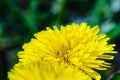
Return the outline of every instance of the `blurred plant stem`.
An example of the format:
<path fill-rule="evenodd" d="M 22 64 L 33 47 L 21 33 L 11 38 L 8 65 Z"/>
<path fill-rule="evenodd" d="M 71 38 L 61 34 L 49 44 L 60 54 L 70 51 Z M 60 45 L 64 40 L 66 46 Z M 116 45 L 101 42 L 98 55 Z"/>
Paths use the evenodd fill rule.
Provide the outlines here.
<path fill-rule="evenodd" d="M 62 24 L 63 19 L 62 21 L 64 12 L 66 1 L 67 0 L 55 0 L 53 4 L 52 5 L 52 10 L 53 14 L 57 14 L 57 18 L 52 22 L 52 27 L 54 24 L 59 26 L 57 27 L 60 28 L 60 26 L 58 25 Z"/>
<path fill-rule="evenodd" d="M 9 9 L 15 17 L 16 19 L 16 17 L 21 18 L 19 19 L 23 22 L 24 26 L 28 28 L 31 33 L 33 33 L 37 32 L 38 28 L 37 30 L 38 27 L 36 23 L 37 22 L 36 15 L 37 17 L 36 12 L 36 11 L 38 7 L 38 4 L 40 0 L 31 0 L 29 8 L 27 11 L 28 12 L 24 12 L 21 10 L 20 9 L 17 5 L 14 4 L 13 0 L 4 0 L 7 5 L 9 8 Z"/>
<path fill-rule="evenodd" d="M 40 0 L 30 0 L 29 11 L 34 12 L 32 13 L 36 13 L 38 7 L 40 3 Z"/>
<path fill-rule="evenodd" d="M 102 22 L 99 20 L 101 20 L 101 16 L 104 16 L 104 9 L 105 9 L 107 5 L 106 4 L 106 0 L 97 0 L 95 4 L 94 8 L 92 12 L 94 15 L 94 21 L 91 21 L 92 24 L 101 24 L 98 22 Z M 104 7 L 104 8 L 103 9 L 103 7 Z"/>
<path fill-rule="evenodd" d="M 40 0 L 30 0 L 30 3 L 28 8 L 26 12 L 28 13 L 24 14 L 25 16 L 25 18 L 28 23 L 30 30 L 32 30 L 32 32 L 37 32 L 38 30 L 38 26 L 37 21 L 38 19 L 37 14 L 38 16 L 37 11 L 39 4 Z"/>

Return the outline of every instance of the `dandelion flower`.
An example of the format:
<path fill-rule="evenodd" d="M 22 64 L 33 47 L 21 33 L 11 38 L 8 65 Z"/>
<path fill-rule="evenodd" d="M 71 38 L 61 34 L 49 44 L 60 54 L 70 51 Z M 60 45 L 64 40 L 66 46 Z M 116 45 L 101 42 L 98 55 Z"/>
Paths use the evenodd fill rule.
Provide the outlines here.
<path fill-rule="evenodd" d="M 113 51 L 114 49 L 115 44 L 108 44 L 108 42 L 106 42 L 110 39 L 104 34 L 98 34 L 98 33 L 100 30 L 98 26 L 94 26 L 93 28 L 90 28 L 90 26 L 83 22 L 84 23 L 78 24 L 74 24 L 76 23 L 70 24 L 72 25 L 61 26 L 60 31 L 55 25 L 53 29 L 51 29 L 47 27 L 47 29 L 42 31 L 35 34 L 35 38 L 31 39 L 31 41 L 30 42 L 23 45 L 23 47 L 24 51 L 20 51 L 18 54 L 19 60 L 21 63 L 28 63 L 33 62 L 39 60 L 50 61 L 63 63 L 73 67 L 77 68 L 81 71 L 88 75 L 92 78 L 96 80 L 100 80 L 101 77 L 100 74 L 95 71 L 96 70 L 106 70 L 111 64 L 106 62 L 105 60 L 109 60 L 113 59 L 113 53 L 116 53 L 116 51 Z"/>
<path fill-rule="evenodd" d="M 14 69 L 9 72 L 8 75 L 9 80 L 91 80 L 93 79 L 80 70 L 76 68 L 70 67 L 71 66 L 66 67 L 65 64 L 53 63 L 44 62 L 36 61 L 38 62 L 33 62 L 30 64 L 17 64 L 14 68 Z"/>

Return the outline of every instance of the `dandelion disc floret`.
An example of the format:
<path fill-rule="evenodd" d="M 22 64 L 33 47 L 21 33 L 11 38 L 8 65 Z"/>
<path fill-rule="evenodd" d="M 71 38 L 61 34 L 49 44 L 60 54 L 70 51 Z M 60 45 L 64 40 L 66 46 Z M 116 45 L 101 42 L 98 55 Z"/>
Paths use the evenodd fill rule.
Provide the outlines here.
<path fill-rule="evenodd" d="M 30 42 L 23 45 L 23 47 L 24 51 L 20 51 L 18 54 L 19 60 L 21 63 L 28 63 L 33 62 L 37 60 L 41 60 L 57 62 L 63 63 L 76 68 L 83 71 L 84 73 L 97 80 L 100 80 L 100 75 L 94 70 L 93 69 L 101 70 L 105 70 L 106 68 L 110 67 L 110 63 L 105 62 L 105 60 L 109 60 L 113 59 L 113 53 L 116 53 L 116 51 L 113 51 L 114 49 L 115 44 L 108 44 L 108 42 L 106 42 L 110 39 L 104 34 L 98 34 L 99 30 L 100 30 L 98 26 L 94 26 L 93 28 L 89 28 L 91 27 L 84 22 L 79 25 L 74 23 L 70 25 L 62 26 L 61 25 L 60 31 L 55 25 L 53 29 L 47 28 L 46 30 L 39 32 L 34 35 L 36 37 L 32 39 L 31 40 Z"/>

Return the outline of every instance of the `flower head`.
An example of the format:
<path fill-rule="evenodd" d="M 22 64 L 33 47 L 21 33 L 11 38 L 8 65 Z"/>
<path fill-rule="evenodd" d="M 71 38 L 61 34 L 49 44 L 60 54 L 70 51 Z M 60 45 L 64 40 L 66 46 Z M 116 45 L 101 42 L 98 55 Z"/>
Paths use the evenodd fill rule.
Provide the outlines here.
<path fill-rule="evenodd" d="M 114 48 L 115 44 L 108 44 L 108 42 L 106 42 L 110 39 L 104 34 L 98 34 L 99 30 L 99 26 L 95 26 L 92 28 L 86 23 L 77 24 L 73 23 L 73 24 L 65 26 L 61 26 L 60 31 L 55 25 L 53 29 L 47 28 L 47 30 L 42 31 L 35 34 L 35 38 L 31 39 L 32 40 L 28 43 L 24 44 L 23 49 L 25 50 L 18 53 L 19 61 L 22 63 L 28 63 L 33 62 L 39 60 L 49 61 L 63 63 L 67 65 L 72 66 L 79 69 L 79 70 L 84 72 L 84 73 L 97 80 L 100 80 L 101 76 L 94 70 L 92 69 L 102 70 L 106 70 L 106 68 L 110 67 L 110 63 L 105 62 L 105 60 L 109 60 L 113 59 L 113 55 L 110 54 L 115 53 L 117 52 L 112 50 L 114 50 Z"/>
<path fill-rule="evenodd" d="M 91 80 L 93 79 L 80 70 L 76 68 L 74 68 L 70 66 L 66 67 L 65 64 L 53 63 L 47 62 L 43 62 L 37 61 L 39 62 L 33 62 L 30 64 L 16 64 L 18 65 L 14 66 L 14 69 L 9 72 L 8 75 L 9 80 L 17 80 L 15 79 L 20 80 Z"/>

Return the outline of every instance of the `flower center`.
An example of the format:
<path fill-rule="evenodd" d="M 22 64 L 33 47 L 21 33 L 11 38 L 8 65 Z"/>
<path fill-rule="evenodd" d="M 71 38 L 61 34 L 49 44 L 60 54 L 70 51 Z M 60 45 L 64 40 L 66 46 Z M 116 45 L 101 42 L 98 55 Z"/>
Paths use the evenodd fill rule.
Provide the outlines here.
<path fill-rule="evenodd" d="M 71 64 L 71 62 L 69 58 L 69 53 L 67 49 L 66 51 L 65 51 L 61 53 L 58 51 L 56 55 L 56 58 L 60 61 L 64 62 L 68 64 Z"/>

